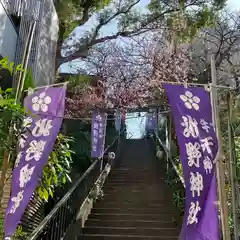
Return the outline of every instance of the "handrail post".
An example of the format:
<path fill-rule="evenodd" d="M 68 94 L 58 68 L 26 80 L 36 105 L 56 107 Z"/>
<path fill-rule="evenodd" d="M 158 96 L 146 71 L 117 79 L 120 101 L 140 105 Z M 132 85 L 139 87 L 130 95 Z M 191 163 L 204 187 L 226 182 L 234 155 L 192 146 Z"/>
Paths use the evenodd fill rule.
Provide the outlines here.
<path fill-rule="evenodd" d="M 234 138 L 232 126 L 232 94 L 230 93 L 229 92 L 227 97 L 228 113 L 228 133 L 229 153 L 229 163 L 230 177 L 232 189 L 232 210 L 233 214 L 234 232 L 234 240 L 238 240 L 238 218 L 237 211 L 236 192 L 236 178 L 237 180 L 236 173 L 236 156 L 234 150 Z"/>
<path fill-rule="evenodd" d="M 167 171 L 169 168 L 169 159 L 170 161 L 172 160 L 171 149 L 171 141 L 172 143 L 171 136 L 172 120 L 170 115 L 166 117 L 166 140 L 167 156 Z"/>

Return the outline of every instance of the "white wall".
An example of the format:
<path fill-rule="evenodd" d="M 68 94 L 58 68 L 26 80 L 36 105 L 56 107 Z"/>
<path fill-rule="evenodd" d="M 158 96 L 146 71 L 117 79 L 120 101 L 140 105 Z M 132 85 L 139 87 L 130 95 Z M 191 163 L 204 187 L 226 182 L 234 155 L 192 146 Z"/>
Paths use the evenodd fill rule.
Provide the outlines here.
<path fill-rule="evenodd" d="M 8 57 L 9 61 L 14 61 L 16 47 L 17 41 L 17 34 L 3 6 L 1 2 L 0 3 L 0 53 L 2 57 Z"/>

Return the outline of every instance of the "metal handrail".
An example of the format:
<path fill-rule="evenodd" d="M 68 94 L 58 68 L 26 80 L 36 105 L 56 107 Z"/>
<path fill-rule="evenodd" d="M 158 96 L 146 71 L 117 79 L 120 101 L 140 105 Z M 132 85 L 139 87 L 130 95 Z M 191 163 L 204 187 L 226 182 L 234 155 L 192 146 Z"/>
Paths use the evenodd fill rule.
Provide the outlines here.
<path fill-rule="evenodd" d="M 175 171 L 178 176 L 184 187 L 185 188 L 186 188 L 183 176 L 182 176 L 177 167 L 172 158 L 168 158 L 168 159 L 172 165 Z M 156 139 L 163 149 L 165 153 L 166 156 L 168 156 L 170 155 L 166 153 L 168 153 L 168 149 L 166 147 L 162 142 L 161 140 L 155 132 L 155 135 Z"/>
<path fill-rule="evenodd" d="M 64 196 L 56 205 L 52 210 L 44 219 L 40 224 L 38 228 L 35 229 L 29 237 L 28 240 L 32 240 L 36 238 L 34 237 L 37 237 L 38 233 L 42 231 L 47 224 L 50 219 L 54 217 L 54 216 L 57 212 L 60 207 L 65 203 L 72 194 L 76 188 L 86 177 L 94 168 L 96 165 L 98 161 L 98 160 L 99 159 L 95 160 L 85 172 L 76 182 L 71 188 Z"/>
<path fill-rule="evenodd" d="M 49 222 L 54 218 L 58 211 L 70 198 L 73 194 L 74 192 L 77 188 L 87 177 L 95 168 L 98 162 L 99 163 L 101 159 L 102 158 L 99 158 L 95 160 L 85 172 L 76 182 L 69 190 L 64 196 L 56 205 L 51 211 L 42 221 L 36 229 L 28 236 L 27 240 L 33 240 L 37 239 L 38 235 L 42 232 Z M 110 147 L 112 147 L 121 136 L 121 133 L 125 130 L 124 128 L 113 141 L 110 145 L 109 144 L 105 150 L 103 155 L 107 152 Z M 100 171 L 99 176 L 101 173 Z M 91 190 L 90 188 L 89 191 Z"/>

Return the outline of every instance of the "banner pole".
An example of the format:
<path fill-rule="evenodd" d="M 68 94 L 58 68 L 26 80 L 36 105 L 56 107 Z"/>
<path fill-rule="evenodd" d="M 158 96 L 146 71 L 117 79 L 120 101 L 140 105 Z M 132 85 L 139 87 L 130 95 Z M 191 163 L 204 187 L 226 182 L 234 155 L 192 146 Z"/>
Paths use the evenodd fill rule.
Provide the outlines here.
<path fill-rule="evenodd" d="M 222 228 L 223 240 L 230 240 L 230 235 L 228 219 L 228 211 L 227 200 L 225 192 L 225 182 L 224 169 L 223 162 L 222 143 L 221 139 L 220 120 L 218 104 L 217 99 L 217 88 L 213 87 L 210 87 L 211 100 L 212 108 L 212 119 L 214 127 L 215 127 L 216 133 L 218 140 L 219 148 L 216 161 L 216 170 L 218 185 L 218 191 L 219 203 L 221 218 L 221 224 Z M 211 57 L 211 71 L 212 85 L 215 86 L 217 82 L 216 77 L 216 73 L 215 58 L 213 54 Z"/>
<path fill-rule="evenodd" d="M 234 240 L 238 240 L 238 217 L 237 210 L 236 191 L 236 178 L 237 180 L 236 173 L 236 158 L 234 144 L 234 135 L 232 127 L 232 106 L 233 102 L 232 99 L 232 95 L 229 91 L 228 93 L 227 99 L 228 111 L 228 134 L 229 154 L 229 163 L 230 177 L 232 189 L 232 211 L 233 215 L 234 231 Z"/>
<path fill-rule="evenodd" d="M 27 37 L 26 43 L 24 49 L 23 57 L 22 60 L 22 64 L 24 67 L 24 73 L 20 72 L 16 88 L 15 99 L 14 103 L 16 106 L 16 104 L 20 99 L 22 95 L 22 86 L 24 86 L 25 77 L 27 68 L 28 60 L 28 53 L 31 49 L 31 45 L 33 40 L 33 37 L 35 29 L 35 22 L 30 26 L 30 30 L 29 33 Z M 4 187 L 11 158 L 11 152 L 8 152 L 6 149 L 4 152 L 2 169 L 2 173 L 0 177 L 0 208 L 1 206 L 1 202 L 3 197 L 4 191 Z M 10 140 L 12 132 L 12 126 L 10 126 L 9 131 L 8 141 Z M 11 123 L 9 124 L 12 124 L 12 120 Z"/>

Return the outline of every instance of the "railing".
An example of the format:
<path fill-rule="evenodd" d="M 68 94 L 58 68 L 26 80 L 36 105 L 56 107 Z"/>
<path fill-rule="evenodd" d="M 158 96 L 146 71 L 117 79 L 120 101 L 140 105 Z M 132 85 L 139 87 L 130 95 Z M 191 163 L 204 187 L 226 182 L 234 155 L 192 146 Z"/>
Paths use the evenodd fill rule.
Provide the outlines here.
<path fill-rule="evenodd" d="M 56 205 L 53 209 L 45 218 L 40 224 L 31 234 L 26 240 L 57 240 L 64 239 L 68 229 L 74 222 L 80 209 L 81 205 L 84 201 L 88 195 L 94 184 L 100 175 L 102 170 L 105 164 L 103 160 L 97 159 L 91 165 L 86 171 L 76 182 L 67 193 Z M 121 135 L 121 134 L 115 138 L 112 143 L 105 149 L 104 154 L 117 142 Z"/>
<path fill-rule="evenodd" d="M 159 144 L 161 148 L 162 148 L 164 152 L 166 157 L 167 157 L 167 161 L 170 162 L 178 177 L 182 183 L 185 188 L 185 184 L 184 179 L 177 167 L 177 166 L 171 157 L 168 156 L 172 156 L 167 152 L 169 151 L 166 147 L 162 142 L 161 140 L 155 132 L 154 136 L 156 140 L 156 144 Z"/>

